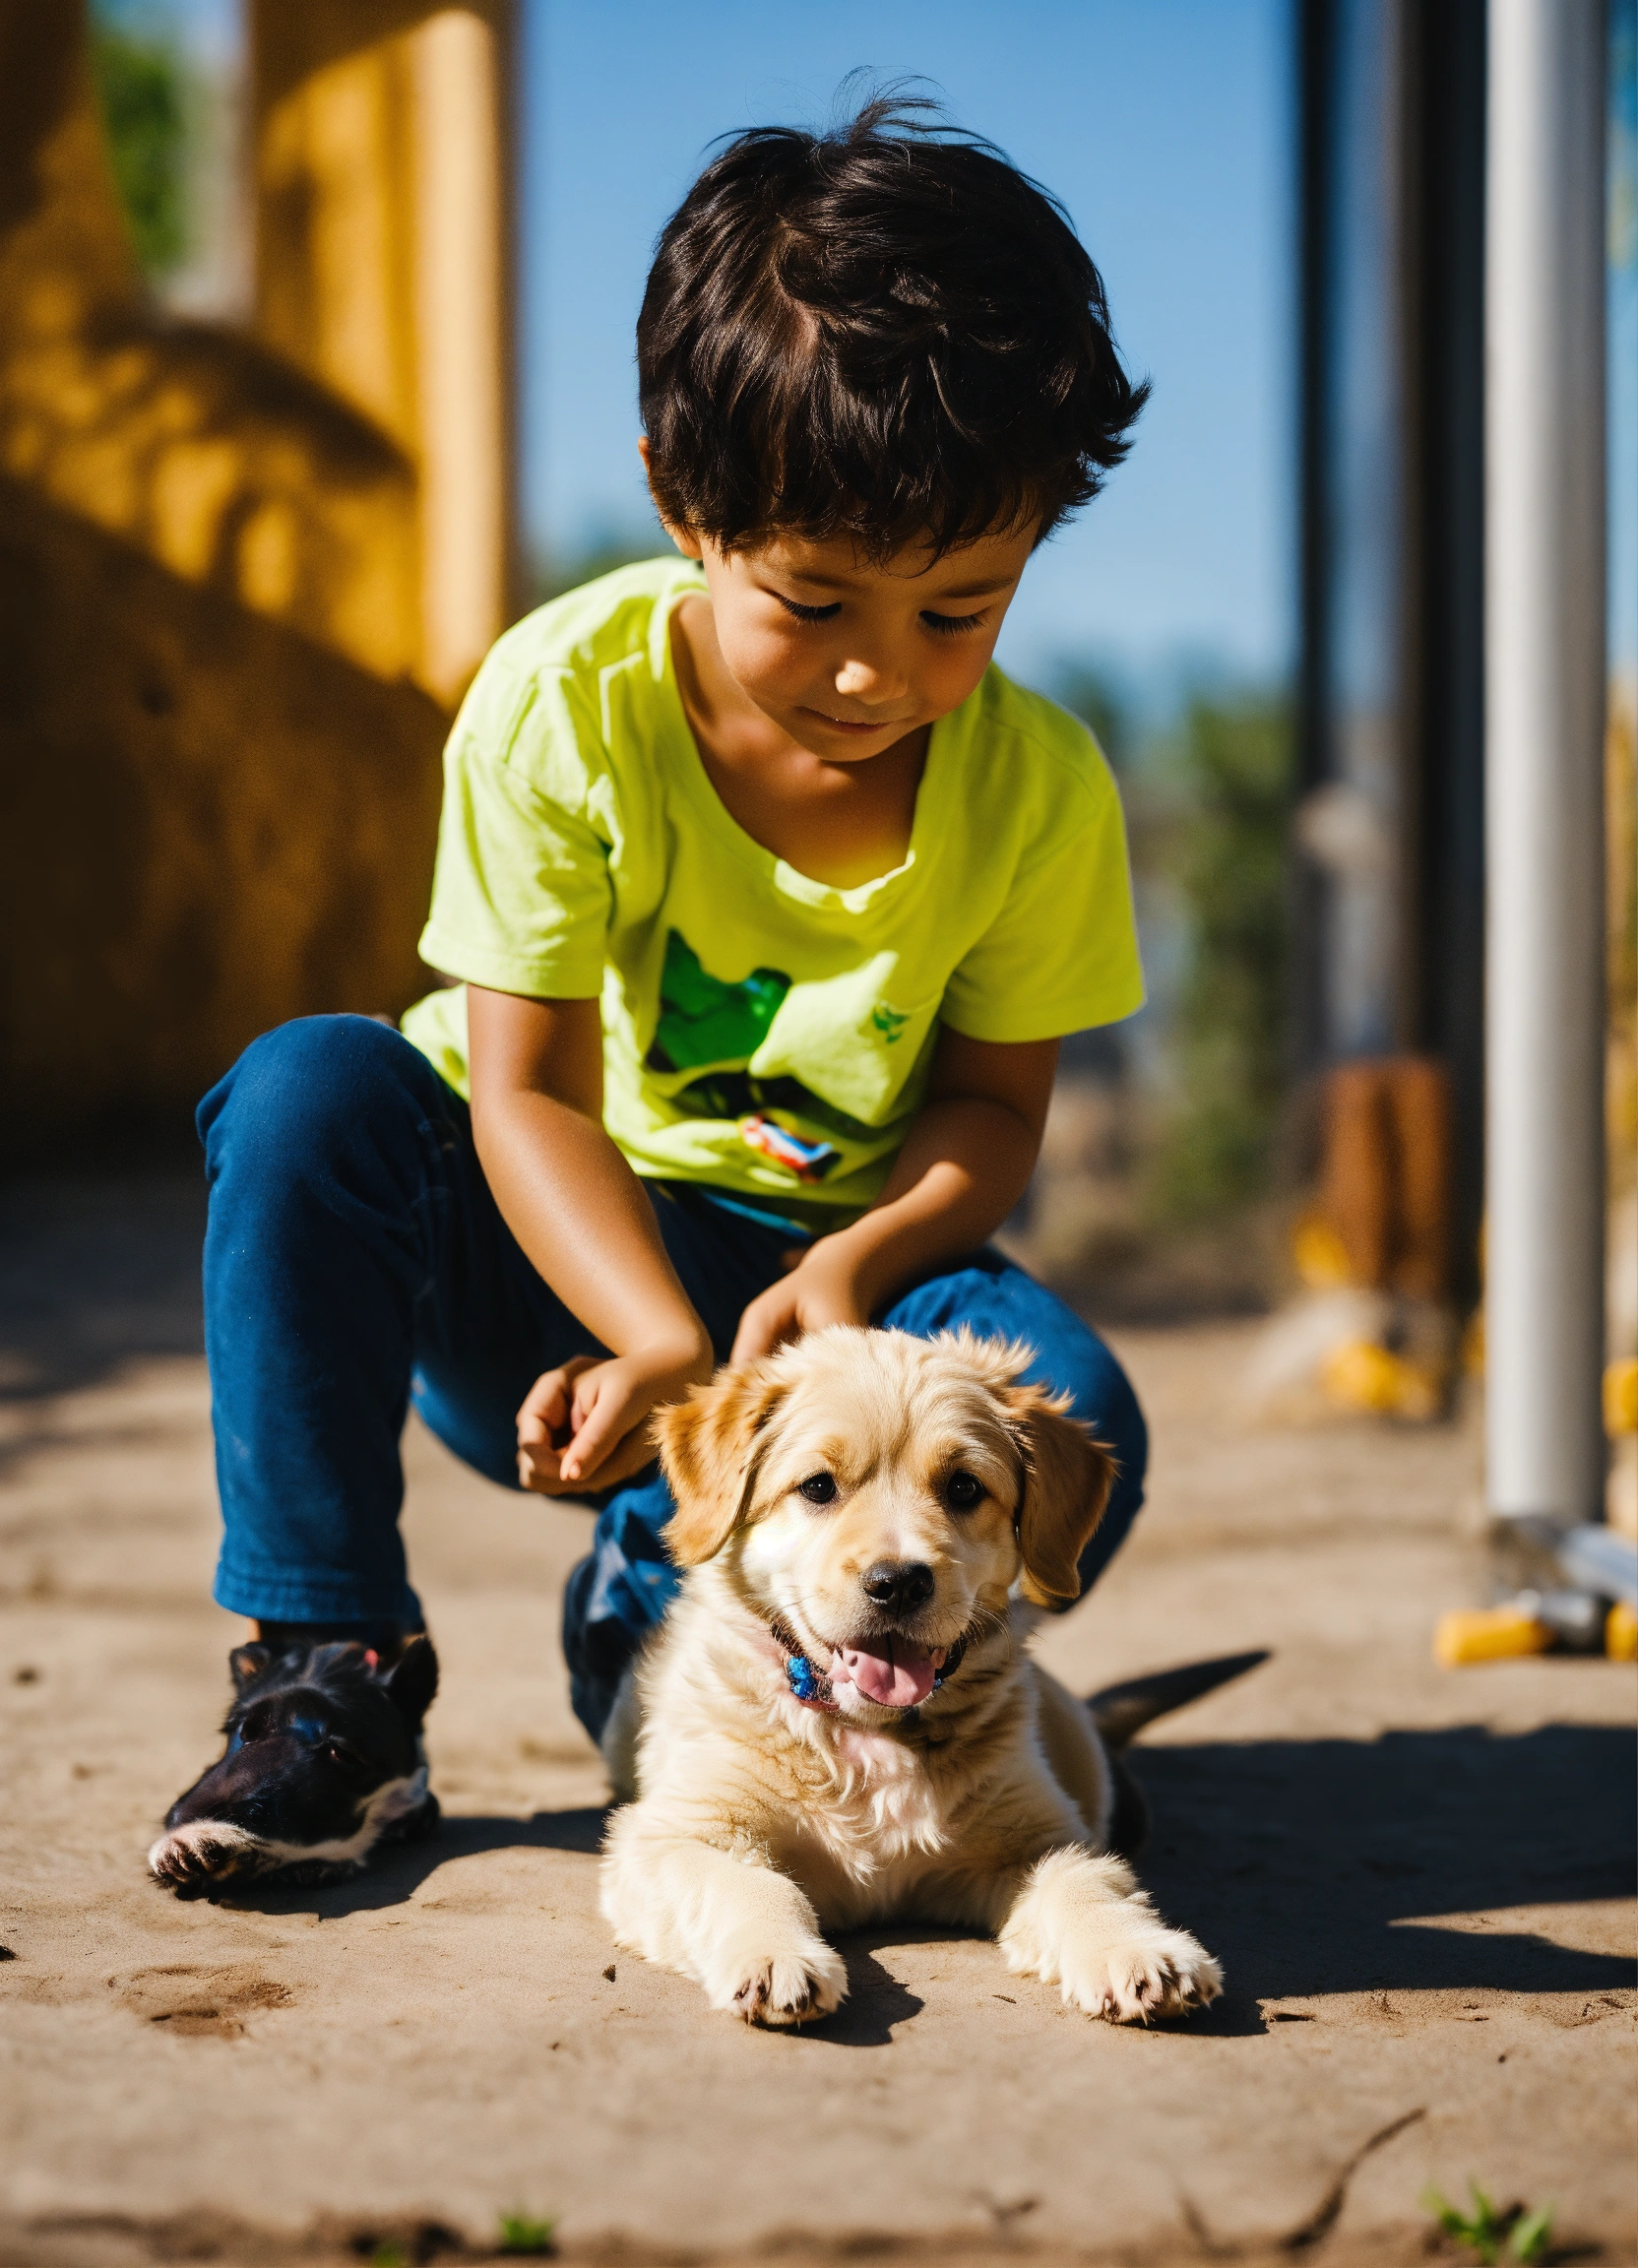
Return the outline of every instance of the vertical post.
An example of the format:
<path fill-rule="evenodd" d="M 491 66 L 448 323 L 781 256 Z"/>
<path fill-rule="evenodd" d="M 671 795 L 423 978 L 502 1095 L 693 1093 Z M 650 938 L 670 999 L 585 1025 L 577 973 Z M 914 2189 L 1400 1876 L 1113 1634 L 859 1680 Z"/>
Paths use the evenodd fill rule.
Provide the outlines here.
<path fill-rule="evenodd" d="M 1299 282 L 1298 403 L 1298 570 L 1300 640 L 1296 694 L 1296 782 L 1303 801 L 1325 787 L 1334 770 L 1331 732 L 1335 522 L 1331 403 L 1335 179 L 1337 8 L 1334 0 L 1296 0 L 1298 132 L 1297 262 Z M 1294 950 L 1291 956 L 1292 1068 L 1306 1077 L 1318 1071 L 1330 1054 L 1327 971 L 1327 878 L 1310 854 L 1292 858 L 1290 870 Z"/>
<path fill-rule="evenodd" d="M 373 418 L 415 470 L 417 542 L 376 551 L 377 598 L 364 609 L 386 675 L 408 670 L 446 703 L 454 702 L 507 618 L 510 558 L 511 338 L 508 308 L 509 145 L 506 60 L 515 14 L 514 0 L 325 0 L 322 6 L 251 0 L 257 188 L 257 327 L 266 342 Z"/>
<path fill-rule="evenodd" d="M 1487 1143 L 1486 1457 L 1488 1505 L 1498 1515 L 1546 1514 L 1579 1521 L 1599 1518 L 1605 1467 L 1598 1395 L 1603 1352 L 1603 735 L 1605 693 L 1604 0 L 1490 0 L 1486 291 L 1486 950 Z"/>
<path fill-rule="evenodd" d="M 447 7 L 423 22 L 413 38 L 416 138 L 416 305 L 422 514 L 422 603 L 426 681 L 445 699 L 456 697 L 505 624 L 508 540 L 507 420 L 502 95 L 495 30 L 482 14 Z"/>

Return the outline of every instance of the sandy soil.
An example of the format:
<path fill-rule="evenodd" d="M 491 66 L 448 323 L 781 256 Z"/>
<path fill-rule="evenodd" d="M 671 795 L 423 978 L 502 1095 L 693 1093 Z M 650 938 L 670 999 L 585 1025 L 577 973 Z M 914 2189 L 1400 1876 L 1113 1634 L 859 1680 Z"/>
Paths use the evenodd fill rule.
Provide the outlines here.
<path fill-rule="evenodd" d="M 1575 2258 L 1630 2258 L 1634 2236 L 1633 1673 L 1567 1659 L 1442 1673 L 1428 1657 L 1432 1616 L 1475 1593 L 1457 1517 L 1477 1479 L 1471 1428 L 1259 1436 L 1236 1424 L 1234 1388 L 1253 1325 L 1118 1333 L 1155 1430 L 1154 1491 L 1137 1536 L 1095 1597 L 1046 1634 L 1041 1652 L 1079 1689 L 1200 1656 L 1264 1645 L 1265 1668 L 1155 1731 L 1135 1753 L 1159 1818 L 1145 1872 L 1163 1910 L 1193 1927 L 1226 1963 L 1226 2001 L 1186 2027 L 1118 2033 L 1064 2012 L 1053 1991 L 1009 1978 L 989 1944 L 914 1928 L 849 1941 L 852 1996 L 838 2019 L 798 2037 L 750 2033 L 706 2011 L 693 1985 L 612 1952 L 594 1895 L 604 1781 L 568 1709 L 556 1639 L 557 1592 L 586 1536 L 585 1514 L 516 1499 L 462 1471 L 422 1432 L 407 1439 L 411 1555 L 446 1669 L 429 1737 L 447 1831 L 347 1887 L 184 1904 L 147 1881 L 141 1856 L 166 1803 L 208 1759 L 237 1625 L 207 1603 L 216 1523 L 197 1308 L 198 1193 L 190 1182 L 15 1188 L 5 1200 L 0 1361 L 0 1715 L 6 1812 L 0 1977 L 0 2260 L 75 2267 L 152 2259 L 411 2258 L 492 2244 L 501 2212 L 553 2216 L 570 2254 L 625 2256 L 975 2257 L 1416 2259 L 1424 2183 L 1557 2204 Z"/>

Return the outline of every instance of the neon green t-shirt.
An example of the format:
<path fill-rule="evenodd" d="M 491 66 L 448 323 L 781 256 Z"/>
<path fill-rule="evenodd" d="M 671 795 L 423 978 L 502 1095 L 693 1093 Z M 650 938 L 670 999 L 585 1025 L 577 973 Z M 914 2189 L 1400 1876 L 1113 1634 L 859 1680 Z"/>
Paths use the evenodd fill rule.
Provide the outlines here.
<path fill-rule="evenodd" d="M 1043 1040 L 1127 1016 L 1143 1002 L 1121 806 L 1105 762 L 1083 724 L 991 666 L 971 698 L 933 725 L 905 862 L 880 878 L 846 891 L 813 880 L 758 845 L 733 820 L 710 784 L 680 703 L 668 637 L 674 602 L 705 586 L 696 564 L 678 558 L 622 569 L 536 611 L 503 636 L 480 667 L 451 731 L 431 913 L 419 954 L 448 976 L 515 995 L 601 999 L 605 1126 L 639 1175 L 710 1184 L 734 1198 L 815 1226 L 839 1226 L 877 1196 L 923 1095 L 940 1022 L 987 1042 Z M 467 1096 L 466 993 L 437 991 L 406 1013 L 402 1028 L 451 1085 Z"/>

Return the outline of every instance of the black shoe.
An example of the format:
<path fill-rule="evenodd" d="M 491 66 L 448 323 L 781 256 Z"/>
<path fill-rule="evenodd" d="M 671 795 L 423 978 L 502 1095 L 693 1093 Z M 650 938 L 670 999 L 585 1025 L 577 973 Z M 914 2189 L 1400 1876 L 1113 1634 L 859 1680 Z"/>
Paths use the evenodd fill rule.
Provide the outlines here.
<path fill-rule="evenodd" d="M 438 1659 L 424 1633 L 400 1641 L 396 1659 L 383 1668 L 381 1651 L 353 1639 L 314 1641 L 319 1633 L 274 1628 L 264 1642 L 234 1649 L 228 1658 L 237 1695 L 225 1721 L 226 1752 L 175 1802 L 147 1858 L 155 1877 L 175 1888 L 199 1887 L 237 1875 L 303 1883 L 343 1879 L 357 1872 L 381 1842 L 416 1840 L 437 1828 L 440 1807 L 429 1791 L 420 1728 L 437 1688 Z"/>

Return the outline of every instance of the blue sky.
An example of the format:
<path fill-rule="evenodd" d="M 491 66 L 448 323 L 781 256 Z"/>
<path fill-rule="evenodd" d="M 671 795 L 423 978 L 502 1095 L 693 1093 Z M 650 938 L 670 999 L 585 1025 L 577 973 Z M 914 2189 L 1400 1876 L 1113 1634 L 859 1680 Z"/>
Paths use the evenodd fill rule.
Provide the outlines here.
<path fill-rule="evenodd" d="M 1060 197 L 1104 275 L 1127 366 L 1152 378 L 1155 392 L 1131 457 L 1097 502 L 1035 559 L 1004 634 L 1002 660 L 1033 675 L 1074 656 L 1101 657 L 1149 677 L 1187 658 L 1263 677 L 1288 666 L 1292 645 L 1290 82 L 1287 0 L 839 0 L 806 12 L 722 0 L 708 10 L 641 0 L 606 9 L 575 0 L 524 0 L 522 192 L 523 521 L 530 541 L 561 556 L 648 519 L 637 459 L 632 333 L 653 241 L 716 136 L 754 123 L 822 121 L 843 77 L 857 66 L 928 79 L 961 124 L 984 133 Z"/>
<path fill-rule="evenodd" d="M 1002 660 L 1037 677 L 1077 657 L 1110 662 L 1162 699 L 1180 662 L 1268 678 L 1289 668 L 1294 643 L 1291 0 L 839 0 L 807 14 L 735 0 L 685 11 L 672 0 L 520 0 L 520 472 L 525 538 L 559 559 L 650 526 L 636 461 L 632 331 L 653 239 L 716 136 L 756 121 L 823 119 L 844 75 L 856 67 L 923 76 L 961 123 L 986 133 L 1061 197 L 1104 273 L 1126 359 L 1156 388 L 1131 457 L 1094 506 L 1036 558 L 1003 637 Z M 1620 0 L 1612 16 L 1616 62 L 1611 140 L 1610 442 L 1610 651 L 1619 668 L 1638 662 L 1638 187 L 1633 0 Z M 107 14 L 176 26 L 200 59 L 229 69 L 242 41 L 242 0 L 94 0 Z"/>

